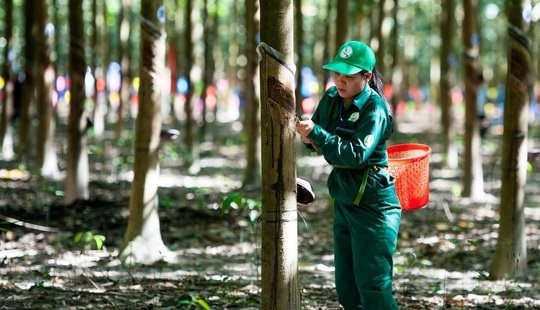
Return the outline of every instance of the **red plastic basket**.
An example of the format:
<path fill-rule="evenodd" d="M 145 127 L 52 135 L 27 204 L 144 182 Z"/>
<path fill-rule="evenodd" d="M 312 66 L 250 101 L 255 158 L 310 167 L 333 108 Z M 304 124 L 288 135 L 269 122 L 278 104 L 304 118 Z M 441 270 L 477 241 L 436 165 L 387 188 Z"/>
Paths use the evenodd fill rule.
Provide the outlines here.
<path fill-rule="evenodd" d="M 418 209 L 427 206 L 429 199 L 429 162 L 431 149 L 428 145 L 411 143 L 393 145 L 388 147 L 389 167 L 390 173 L 396 178 L 395 183 L 396 191 L 403 210 L 408 211 Z"/>

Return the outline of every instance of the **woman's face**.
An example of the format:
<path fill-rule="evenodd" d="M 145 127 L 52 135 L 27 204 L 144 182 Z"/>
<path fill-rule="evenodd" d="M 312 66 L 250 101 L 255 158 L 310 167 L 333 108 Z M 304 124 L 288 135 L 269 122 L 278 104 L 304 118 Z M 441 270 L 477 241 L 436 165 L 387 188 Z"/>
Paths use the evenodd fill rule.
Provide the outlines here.
<path fill-rule="evenodd" d="M 361 92 L 371 76 L 371 73 L 360 73 L 352 75 L 344 75 L 333 71 L 333 77 L 339 94 L 343 99 L 348 100 L 352 99 L 356 95 Z"/>

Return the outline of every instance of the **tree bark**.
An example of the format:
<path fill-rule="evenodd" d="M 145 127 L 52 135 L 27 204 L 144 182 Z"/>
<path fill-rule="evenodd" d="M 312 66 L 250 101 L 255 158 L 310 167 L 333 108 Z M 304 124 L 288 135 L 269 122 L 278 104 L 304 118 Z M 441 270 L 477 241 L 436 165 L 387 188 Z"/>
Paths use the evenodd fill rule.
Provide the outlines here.
<path fill-rule="evenodd" d="M 61 32 L 59 27 L 60 23 L 60 7 L 59 0 L 52 0 L 53 12 L 53 22 L 55 27 L 54 38 L 54 53 L 55 57 L 53 63 L 55 67 L 55 76 L 58 76 L 60 72 L 65 73 L 66 70 L 65 65 L 65 58 L 62 53 L 61 42 L 62 41 L 61 36 Z"/>
<path fill-rule="evenodd" d="M 121 83 L 119 92 L 120 94 L 120 100 L 117 109 L 117 119 L 115 131 L 115 136 L 118 140 L 122 135 L 125 121 L 125 117 L 128 107 L 129 109 L 129 83 L 131 78 L 130 69 L 130 61 L 128 45 L 131 31 L 131 27 L 130 18 L 132 6 L 131 0 L 122 0 L 121 12 L 119 18 L 119 36 L 120 40 L 119 43 L 119 59 L 121 67 Z"/>
<path fill-rule="evenodd" d="M 400 58 L 399 49 L 399 21 L 397 17 L 397 13 L 399 8 L 399 0 L 394 0 L 394 5 L 392 9 L 392 14 L 393 24 L 391 36 L 392 38 L 392 47 L 391 53 L 392 57 L 391 74 L 392 91 L 391 102 L 392 109 L 394 112 L 394 131 L 398 132 L 398 124 L 397 120 L 398 118 L 397 107 L 401 99 L 401 93 L 407 90 L 402 88 L 406 87 L 404 81 L 403 67 L 400 63 L 399 58 Z"/>
<path fill-rule="evenodd" d="M 376 29 L 376 34 L 378 45 L 376 52 L 377 65 L 377 69 L 383 77 L 383 81 L 387 73 L 385 69 L 384 62 L 384 50 L 385 48 L 384 43 L 383 24 L 385 17 L 385 6 L 386 0 L 379 0 L 378 7 L 378 19 Z"/>
<path fill-rule="evenodd" d="M 25 77 L 22 98 L 21 98 L 18 129 L 18 136 L 17 155 L 20 161 L 29 163 L 31 152 L 29 147 L 30 141 L 31 119 L 31 106 L 34 101 L 35 97 L 34 72 L 35 72 L 35 43 L 33 34 L 34 22 L 34 1 L 26 1 L 24 4 L 25 24 L 24 35 L 25 45 L 24 49 L 25 67 L 24 65 Z"/>
<path fill-rule="evenodd" d="M 478 58 L 479 54 L 475 14 L 477 0 L 464 0 L 464 16 L 462 28 L 463 32 L 463 44 L 464 48 L 463 59 L 465 82 L 465 127 L 463 169 L 464 169 L 463 183 L 463 187 L 462 197 L 469 197 L 474 200 L 482 199 L 484 192 L 482 161 L 480 150 L 480 145 L 479 122 L 477 118 L 477 90 L 480 79 L 479 78 L 481 73 L 478 69 Z"/>
<path fill-rule="evenodd" d="M 302 0 L 294 0 L 294 7 L 295 17 L 294 21 L 295 33 L 296 64 L 297 69 L 296 74 L 296 85 L 295 94 L 296 110 L 296 114 L 300 116 L 304 113 L 302 105 L 303 98 L 302 93 L 302 67 L 304 66 L 303 61 L 303 46 L 304 42 L 303 35 L 304 37 L 302 10 Z"/>
<path fill-rule="evenodd" d="M 46 36 L 45 29 L 48 18 L 47 4 L 45 0 L 39 0 L 34 2 L 35 7 L 36 35 L 37 66 L 36 77 L 37 94 L 36 99 L 39 122 L 36 134 L 37 140 L 36 165 L 40 170 L 40 174 L 45 177 L 55 178 L 59 173 L 57 164 L 56 147 L 54 142 L 55 122 L 53 115 L 53 107 L 51 101 L 51 90 L 53 89 L 55 72 L 50 57 L 50 50 L 48 40 Z"/>
<path fill-rule="evenodd" d="M 522 17 L 523 1 L 508 1 L 507 13 L 509 23 L 508 69 L 506 85 L 502 162 L 502 181 L 500 209 L 500 223 L 496 250 L 491 268 L 490 278 L 495 279 L 510 278 L 525 275 L 527 266 L 527 259 L 524 211 L 524 201 L 526 178 L 528 120 L 528 104 L 529 100 L 528 91 L 529 84 L 533 81 L 530 72 L 531 65 L 529 47 L 530 42 L 524 30 L 525 25 Z"/>
<path fill-rule="evenodd" d="M 220 62 L 221 63 L 225 62 L 225 58 L 223 54 L 223 48 L 217 48 L 215 53 L 211 54 L 211 63 L 209 75 L 210 75 L 211 84 L 215 86 L 216 90 L 216 102 L 214 106 L 213 115 L 214 124 L 213 129 L 213 138 L 215 142 L 218 139 L 217 134 L 218 127 L 214 125 L 217 124 L 219 103 L 217 87 L 215 79 L 216 63 Z M 219 30 L 220 26 L 219 11 L 220 5 L 219 0 L 215 0 L 214 4 L 215 8 L 213 13 L 212 20 L 213 21 L 211 29 L 212 41 L 216 42 L 216 46 L 220 46 L 219 41 Z M 224 68 L 222 72 L 226 71 Z"/>
<path fill-rule="evenodd" d="M 245 131 L 247 135 L 246 154 L 247 164 L 244 173 L 243 187 L 256 187 L 260 186 L 261 179 L 260 152 L 260 135 L 259 98 L 255 91 L 257 74 L 256 45 L 256 35 L 258 32 L 259 24 L 256 18 L 256 14 L 258 7 L 258 0 L 246 0 L 246 28 L 247 32 L 246 47 L 247 64 L 246 71 L 246 77 L 244 83 L 246 98 L 246 127 Z"/>
<path fill-rule="evenodd" d="M 455 0 L 443 0 L 440 26 L 442 42 L 440 52 L 440 81 L 439 81 L 442 129 L 443 141 L 443 151 L 445 155 L 445 163 L 448 168 L 457 168 L 458 160 L 457 147 L 455 141 L 456 130 L 454 124 L 454 109 L 451 97 L 452 79 L 453 75 L 450 66 L 450 57 L 453 50 L 453 43 L 455 28 Z"/>
<path fill-rule="evenodd" d="M 4 95 L 0 103 L 2 107 L 1 109 L 0 124 L 0 136 L 1 158 L 6 160 L 10 160 L 14 157 L 13 146 L 13 130 L 10 122 L 13 110 L 13 98 L 12 96 L 13 86 L 11 70 L 11 64 L 9 60 L 9 52 L 11 48 L 11 40 L 13 29 L 13 0 L 5 0 L 5 4 L 4 8 L 5 12 L 4 29 L 5 44 L 3 57 L 4 61 L 2 68 L 2 75 L 5 80 Z"/>
<path fill-rule="evenodd" d="M 106 75 L 109 62 L 109 39 L 107 23 L 107 1 L 101 1 L 100 11 L 96 6 L 96 16 L 99 21 L 95 30 L 98 38 L 98 45 L 94 46 L 93 47 L 100 56 L 100 60 L 95 69 L 96 87 L 95 102 L 93 114 L 93 128 L 95 136 L 99 138 L 102 136 L 105 129 L 105 115 L 107 108 L 108 99 L 107 98 Z M 101 79 L 102 88 L 97 87 L 98 83 Z"/>
<path fill-rule="evenodd" d="M 92 48 L 96 48 L 96 52 L 92 53 L 91 57 L 91 61 L 90 65 L 93 73 L 94 81 L 94 86 L 93 88 L 94 92 L 92 96 L 94 112 L 97 110 L 98 100 L 98 79 L 102 77 L 102 71 L 98 69 L 98 57 L 99 53 L 97 51 L 99 51 L 98 28 L 98 9 L 97 0 L 92 0 L 91 4 L 92 16 L 91 20 L 92 34 L 90 40 Z M 101 136 L 103 130 L 98 130 L 97 137 Z M 94 130 L 95 133 L 95 127 Z"/>
<path fill-rule="evenodd" d="M 286 67 L 293 62 L 293 0 L 261 1 L 261 41 L 267 43 L 266 48 L 261 44 L 260 51 L 263 56 L 260 61 L 262 166 L 262 282 L 262 309 L 300 309 L 299 292 L 297 286 L 297 229 L 295 148 L 294 144 L 295 130 L 294 72 Z M 271 50 L 270 45 L 276 50 Z"/>
<path fill-rule="evenodd" d="M 211 67 L 213 66 L 212 61 L 213 60 L 211 52 L 212 48 L 211 44 L 214 40 L 212 38 L 211 31 L 213 22 L 211 20 L 208 13 L 209 9 L 208 4 L 208 0 L 203 0 L 203 10 L 202 14 L 203 18 L 203 25 L 204 59 L 203 82 L 203 87 L 201 95 L 201 100 L 203 104 L 202 111 L 202 123 L 200 129 L 200 137 L 203 142 L 205 139 L 207 127 L 207 111 L 208 107 L 207 100 L 207 95 L 208 87 L 212 84 Z"/>
<path fill-rule="evenodd" d="M 321 63 L 324 64 L 330 61 L 330 48 L 329 49 L 330 43 L 330 27 L 331 23 L 330 23 L 332 7 L 333 0 L 327 0 L 326 13 L 326 17 L 323 22 L 325 26 L 324 30 L 323 45 L 324 45 L 322 59 Z M 322 74 L 321 77 L 322 81 L 322 90 L 325 91 L 326 89 L 326 85 L 329 79 L 329 70 L 321 70 Z"/>
<path fill-rule="evenodd" d="M 158 210 L 159 150 L 161 125 L 161 99 L 162 91 L 160 78 L 164 69 L 165 53 L 165 36 L 163 32 L 163 24 L 157 19 L 158 9 L 162 5 L 162 1 L 154 0 L 142 0 L 141 5 L 141 39 L 140 44 L 141 58 L 140 79 L 141 77 L 139 109 L 136 124 L 134 176 L 131 188 L 130 201 L 130 213 L 122 247 L 119 255 L 121 259 L 130 264 L 138 263 L 150 264 L 168 257 L 169 252 L 161 238 Z"/>
<path fill-rule="evenodd" d="M 348 36 L 348 0 L 337 0 L 337 5 L 336 28 L 336 37 L 335 46 L 334 55 L 341 45 L 347 40 Z"/>
<path fill-rule="evenodd" d="M 69 1 L 69 30 L 70 42 L 69 63 L 70 89 L 71 93 L 70 108 L 68 120 L 68 137 L 67 156 L 66 175 L 64 187 L 64 203 L 69 204 L 80 198 L 85 199 L 89 198 L 88 182 L 89 184 L 89 174 L 87 144 L 87 138 L 85 134 L 87 127 L 87 119 L 84 115 L 84 103 L 85 99 L 84 90 L 84 78 L 86 70 L 84 45 L 82 4 L 81 1 Z"/>
<path fill-rule="evenodd" d="M 190 74 L 193 64 L 193 54 L 192 31 L 191 15 L 192 11 L 192 0 L 186 0 L 185 23 L 185 46 L 186 48 L 185 53 L 186 69 L 185 75 L 187 82 L 188 92 L 187 90 L 184 106 L 185 115 L 186 117 L 184 142 L 186 147 L 188 151 L 193 152 L 194 145 L 194 141 L 193 134 L 195 124 L 194 123 L 192 109 L 191 100 L 193 93 L 193 87 L 191 79 Z"/>

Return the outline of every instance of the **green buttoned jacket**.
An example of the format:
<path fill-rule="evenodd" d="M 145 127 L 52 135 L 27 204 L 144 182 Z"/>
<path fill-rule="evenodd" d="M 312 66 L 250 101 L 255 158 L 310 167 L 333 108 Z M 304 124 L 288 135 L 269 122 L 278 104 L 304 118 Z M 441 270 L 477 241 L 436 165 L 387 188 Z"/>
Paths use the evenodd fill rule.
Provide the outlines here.
<path fill-rule="evenodd" d="M 361 185 L 363 170 L 378 167 L 369 171 L 364 192 L 360 201 L 360 206 L 377 206 L 381 211 L 385 209 L 399 208 L 399 202 L 396 195 L 394 185 L 394 178 L 388 174 L 388 160 L 386 142 L 393 132 L 393 118 L 386 101 L 367 84 L 363 90 L 354 97 L 351 105 L 346 111 L 343 107 L 343 100 L 339 95 L 336 87 L 329 88 L 320 101 L 312 117 L 315 126 L 308 136 L 316 148 L 324 157 L 328 163 L 334 167 L 328 179 L 328 186 L 330 194 L 334 200 L 346 204 L 353 204 Z"/>

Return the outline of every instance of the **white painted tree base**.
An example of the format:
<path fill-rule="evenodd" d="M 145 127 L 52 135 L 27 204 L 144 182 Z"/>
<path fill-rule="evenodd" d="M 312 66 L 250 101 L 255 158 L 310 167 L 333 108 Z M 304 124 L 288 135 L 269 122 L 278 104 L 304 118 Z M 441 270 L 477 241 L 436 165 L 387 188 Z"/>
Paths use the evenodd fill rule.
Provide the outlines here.
<path fill-rule="evenodd" d="M 124 264 L 131 265 L 137 264 L 150 265 L 160 261 L 171 262 L 174 260 L 175 254 L 168 249 L 160 238 L 155 238 L 152 240 L 148 240 L 139 235 L 125 246 L 125 247 L 119 255 L 120 260 L 124 262 Z"/>

